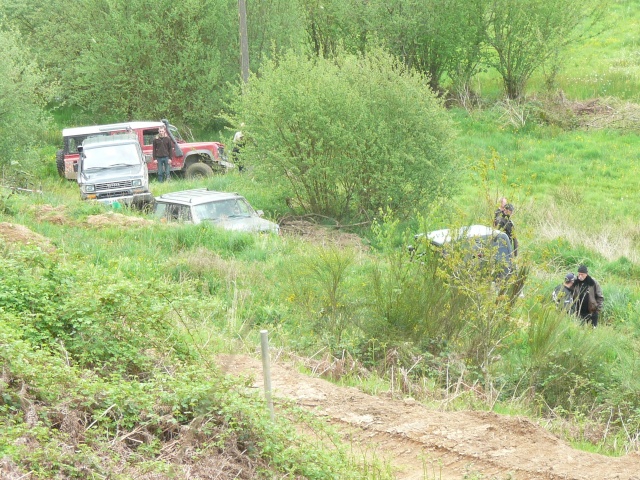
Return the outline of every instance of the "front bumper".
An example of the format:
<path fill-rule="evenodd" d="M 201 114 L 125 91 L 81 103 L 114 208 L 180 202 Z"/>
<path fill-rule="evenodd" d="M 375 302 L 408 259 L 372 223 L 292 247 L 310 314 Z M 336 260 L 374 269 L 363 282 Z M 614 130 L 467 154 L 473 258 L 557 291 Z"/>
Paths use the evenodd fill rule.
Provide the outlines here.
<path fill-rule="evenodd" d="M 149 191 L 144 193 L 137 193 L 131 194 L 129 193 L 104 195 L 100 194 L 82 194 L 83 200 L 92 200 L 107 205 L 115 205 L 115 204 L 131 206 L 132 205 L 147 205 L 155 201 L 153 196 Z"/>

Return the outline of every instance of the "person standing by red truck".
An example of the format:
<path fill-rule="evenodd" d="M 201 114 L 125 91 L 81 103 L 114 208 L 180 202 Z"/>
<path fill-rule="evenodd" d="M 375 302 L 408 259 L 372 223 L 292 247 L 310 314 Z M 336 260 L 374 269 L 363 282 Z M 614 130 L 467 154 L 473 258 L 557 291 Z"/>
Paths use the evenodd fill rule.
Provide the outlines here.
<path fill-rule="evenodd" d="M 158 166 L 157 173 L 158 181 L 162 183 L 170 178 L 170 160 L 172 156 L 173 143 L 167 134 L 166 128 L 163 127 L 159 129 L 159 134 L 153 141 L 153 157 L 157 162 Z"/>

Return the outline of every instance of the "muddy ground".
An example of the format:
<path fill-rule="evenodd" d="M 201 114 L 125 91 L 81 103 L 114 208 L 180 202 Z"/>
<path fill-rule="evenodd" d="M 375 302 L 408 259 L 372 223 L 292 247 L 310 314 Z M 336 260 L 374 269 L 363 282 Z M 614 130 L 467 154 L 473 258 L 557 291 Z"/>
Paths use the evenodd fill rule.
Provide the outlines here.
<path fill-rule="evenodd" d="M 277 411 L 279 400 L 289 400 L 325 419 L 337 427 L 346 442 L 390 464 L 398 480 L 452 480 L 469 479 L 530 480 L 539 479 L 560 480 L 640 480 L 640 455 L 634 453 L 620 458 L 613 458 L 576 450 L 529 419 L 474 411 L 450 412 L 431 410 L 412 399 L 398 400 L 368 395 L 354 388 L 339 387 L 327 381 L 302 374 L 284 361 L 276 361 L 271 364 L 272 390 Z M 261 361 L 247 356 L 228 355 L 219 357 L 219 365 L 226 374 L 236 377 L 249 377 L 257 395 L 262 394 L 263 382 Z"/>

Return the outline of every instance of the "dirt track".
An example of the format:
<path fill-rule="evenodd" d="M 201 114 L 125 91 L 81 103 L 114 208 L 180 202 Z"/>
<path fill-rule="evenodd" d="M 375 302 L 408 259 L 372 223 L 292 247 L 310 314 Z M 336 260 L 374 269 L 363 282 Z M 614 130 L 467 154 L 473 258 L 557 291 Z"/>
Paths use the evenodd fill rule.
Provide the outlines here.
<path fill-rule="evenodd" d="M 458 480 L 463 478 L 513 480 L 554 479 L 581 480 L 640 480 L 640 455 L 634 454 L 619 458 L 612 458 L 575 450 L 547 431 L 524 418 L 504 416 L 485 412 L 445 412 L 430 410 L 416 402 L 386 399 L 365 394 L 354 388 L 338 387 L 324 380 L 303 375 L 285 363 L 277 362 L 271 364 L 273 398 L 286 398 L 329 419 L 348 440 L 392 464 L 398 480 Z M 252 376 L 256 389 L 263 388 L 261 361 L 245 356 L 220 356 L 219 365 L 229 376 Z"/>

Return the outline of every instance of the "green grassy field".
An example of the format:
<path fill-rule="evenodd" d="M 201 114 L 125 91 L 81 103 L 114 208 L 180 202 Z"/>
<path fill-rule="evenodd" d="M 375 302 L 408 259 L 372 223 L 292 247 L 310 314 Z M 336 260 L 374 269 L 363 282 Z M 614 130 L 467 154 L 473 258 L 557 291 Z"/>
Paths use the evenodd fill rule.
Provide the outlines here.
<path fill-rule="evenodd" d="M 83 464 L 103 473 L 123 468 L 120 459 L 90 451 L 86 443 L 64 455 L 57 446 L 69 440 L 55 422 L 68 406 L 93 423 L 88 435 L 95 444 L 113 445 L 115 432 L 149 431 L 152 439 L 136 452 L 128 473 L 172 471 L 160 458 L 167 434 L 209 418 L 197 447 L 208 454 L 244 446 L 267 478 L 290 474 L 306 478 L 391 478 L 387 473 L 370 473 L 347 454 L 309 444 L 293 430 L 300 413 L 287 409 L 288 420 L 275 425 L 265 422 L 264 406 L 209 368 L 217 353 L 254 353 L 259 330 L 268 328 L 274 347 L 304 358 L 325 350 L 329 356 L 350 355 L 368 374 L 345 374 L 339 381 L 375 394 L 403 390 L 390 368 L 404 368 L 415 397 L 437 408 L 481 408 L 532 416 L 579 448 L 614 456 L 639 450 L 640 414 L 640 265 L 639 130 L 637 124 L 623 129 L 583 128 L 578 121 L 571 128 L 543 120 L 553 114 L 532 97 L 545 95 L 542 76 L 531 81 L 529 102 L 511 110 L 499 101 L 477 110 L 451 109 L 458 128 L 457 144 L 462 163 L 457 194 L 430 212 L 415 212 L 415 218 L 396 223 L 394 217 L 379 218 L 377 226 L 330 233 L 313 226 L 304 235 L 261 236 L 221 231 L 206 225 L 163 226 L 149 215 L 80 202 L 77 184 L 56 177 L 54 133 L 28 179 L 41 193 L 0 192 L 0 223 L 25 225 L 34 234 L 29 245 L 6 241 L 0 244 L 3 280 L 0 284 L 0 354 L 15 376 L 3 391 L 0 447 L 45 478 L 53 472 L 81 478 Z M 517 263 L 527 274 L 523 297 L 509 295 L 463 274 L 453 281 L 428 262 L 409 262 L 405 243 L 418 230 L 491 221 L 497 200 L 504 195 L 516 206 L 514 218 L 522 250 Z M 570 51 L 556 85 L 571 102 L 605 96 L 638 103 L 640 59 L 635 39 L 640 11 L 638 0 L 612 2 L 608 21 L 616 27 Z M 574 271 L 584 262 L 603 287 L 606 302 L 599 329 L 589 330 L 552 307 L 549 294 L 568 271 Z M 152 194 L 205 186 L 215 190 L 238 191 L 274 221 L 291 214 L 284 195 L 249 170 L 199 181 L 174 180 L 163 185 L 151 180 Z M 35 454 L 19 442 L 27 432 L 20 385 L 28 385 L 42 422 L 37 431 L 42 448 Z M 453 397 L 449 376 L 484 392 L 485 396 Z M 489 97 L 500 90 L 494 78 L 484 78 L 483 89 Z M 63 109 L 55 115 L 61 129 L 74 115 Z M 518 123 L 517 113 L 526 114 L 526 121 Z"/>
<path fill-rule="evenodd" d="M 603 32 L 570 49 L 562 63 L 564 71 L 558 77 L 558 86 L 570 98 L 583 99 L 612 96 L 637 103 L 640 102 L 640 94 L 638 88 L 640 81 L 640 56 L 638 52 L 637 33 L 640 26 L 640 3 L 636 0 L 617 0 L 609 3 L 606 16 L 601 25 Z M 535 82 L 532 87 L 536 87 Z"/>
<path fill-rule="evenodd" d="M 582 100 L 611 96 L 636 103 L 640 102 L 640 56 L 638 52 L 637 33 L 640 26 L 640 3 L 636 0 L 613 0 L 608 2 L 604 17 L 579 43 L 570 47 L 558 60 L 558 74 L 549 86 L 547 73 L 549 69 L 534 72 L 527 89 L 527 95 L 531 96 L 563 94 L 567 99 Z M 501 93 L 501 83 L 494 73 L 480 74 L 473 86 L 483 96 L 496 99 Z"/>

